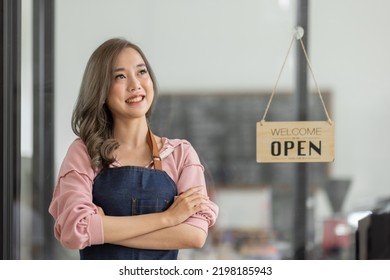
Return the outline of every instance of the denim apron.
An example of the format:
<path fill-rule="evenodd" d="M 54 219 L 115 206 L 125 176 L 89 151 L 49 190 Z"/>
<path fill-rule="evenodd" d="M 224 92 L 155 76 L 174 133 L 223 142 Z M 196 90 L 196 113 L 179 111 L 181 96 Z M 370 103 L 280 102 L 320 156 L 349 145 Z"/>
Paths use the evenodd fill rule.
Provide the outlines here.
<path fill-rule="evenodd" d="M 161 160 L 157 146 L 152 133 L 149 128 L 148 138 L 148 142 L 151 147 L 153 155 L 154 169 L 135 166 L 127 166 L 110 168 L 106 168 L 96 176 L 93 186 L 93 202 L 104 210 L 105 214 L 109 216 L 127 216 L 140 215 L 165 211 L 172 204 L 177 192 L 176 184 L 162 168 Z M 162 260 L 177 259 L 178 250 L 152 250 L 131 248 L 118 245 L 108 244 L 94 245 L 80 250 L 80 259 L 107 259 L 140 260 Z"/>

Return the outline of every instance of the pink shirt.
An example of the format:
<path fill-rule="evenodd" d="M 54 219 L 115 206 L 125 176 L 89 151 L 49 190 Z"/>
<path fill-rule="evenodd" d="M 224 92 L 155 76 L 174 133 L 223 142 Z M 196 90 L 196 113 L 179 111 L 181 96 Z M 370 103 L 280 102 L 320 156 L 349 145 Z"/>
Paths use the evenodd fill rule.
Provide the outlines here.
<path fill-rule="evenodd" d="M 91 245 L 104 243 L 103 227 L 101 217 L 97 212 L 97 207 L 92 201 L 92 191 L 94 179 L 98 173 L 93 170 L 90 165 L 90 159 L 85 145 L 82 140 L 77 138 L 70 146 L 59 171 L 58 180 L 53 193 L 53 197 L 48 210 L 55 220 L 54 231 L 55 236 L 61 243 L 65 247 L 71 249 L 81 249 Z M 190 143 L 185 140 L 162 138 L 163 142 L 163 146 L 160 152 L 164 171 L 173 179 L 177 186 L 177 193 L 179 194 L 191 187 L 200 185 L 204 185 L 203 194 L 207 193 L 204 174 L 204 168 L 201 163 L 196 152 Z M 199 212 L 188 218 L 185 223 L 199 228 L 203 230 L 207 233 L 209 228 L 215 224 L 219 208 L 215 203 L 209 202 L 209 211 Z M 120 162 L 115 162 L 114 166 L 120 166 Z"/>

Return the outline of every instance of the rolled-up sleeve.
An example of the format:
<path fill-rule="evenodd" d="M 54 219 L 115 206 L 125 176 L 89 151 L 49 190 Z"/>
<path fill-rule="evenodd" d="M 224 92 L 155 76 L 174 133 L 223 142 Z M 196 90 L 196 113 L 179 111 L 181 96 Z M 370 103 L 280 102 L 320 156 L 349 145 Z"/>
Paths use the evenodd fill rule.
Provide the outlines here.
<path fill-rule="evenodd" d="M 70 249 L 81 249 L 96 244 L 103 244 L 104 241 L 102 219 L 98 212 L 97 206 L 92 202 L 92 185 L 95 174 L 90 165 L 88 155 L 85 148 L 82 143 L 76 141 L 70 147 L 60 169 L 58 179 L 53 192 L 53 196 L 49 208 L 49 212 L 53 217 L 55 221 L 54 226 L 54 234 L 57 240 L 59 240 L 64 247 Z"/>
<path fill-rule="evenodd" d="M 188 189 L 195 186 L 203 186 L 201 193 L 208 195 L 204 172 L 204 168 L 199 159 L 198 155 L 195 150 L 190 143 L 186 142 L 183 145 L 181 152 L 183 156 L 182 166 L 178 175 L 177 185 L 178 193 L 183 192 Z M 199 212 L 188 218 L 185 222 L 186 224 L 190 224 L 197 227 L 202 229 L 207 233 L 209 228 L 215 224 L 218 216 L 219 209 L 217 205 L 210 200 L 207 204 L 208 210 L 203 211 Z"/>

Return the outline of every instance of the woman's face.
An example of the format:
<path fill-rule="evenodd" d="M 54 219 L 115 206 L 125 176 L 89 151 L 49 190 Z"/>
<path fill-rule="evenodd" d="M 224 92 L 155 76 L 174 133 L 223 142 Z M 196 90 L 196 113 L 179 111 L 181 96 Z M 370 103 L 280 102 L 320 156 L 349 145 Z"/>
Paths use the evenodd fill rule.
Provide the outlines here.
<path fill-rule="evenodd" d="M 153 83 L 145 63 L 140 54 L 132 48 L 125 48 L 120 52 L 113 65 L 111 87 L 107 99 L 107 105 L 111 112 L 114 120 L 122 119 L 124 120 L 144 117 L 151 105 L 154 97 Z"/>

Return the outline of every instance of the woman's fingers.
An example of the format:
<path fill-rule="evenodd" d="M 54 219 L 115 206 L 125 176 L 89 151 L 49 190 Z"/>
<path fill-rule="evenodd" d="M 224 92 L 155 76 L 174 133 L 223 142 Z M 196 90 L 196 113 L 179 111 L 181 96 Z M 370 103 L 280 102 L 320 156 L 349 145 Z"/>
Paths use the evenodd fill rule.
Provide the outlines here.
<path fill-rule="evenodd" d="M 183 192 L 179 194 L 180 196 L 185 197 L 193 195 L 195 193 L 197 193 L 202 190 L 203 186 L 194 186 L 196 187 L 192 187 Z"/>
<path fill-rule="evenodd" d="M 207 202 L 208 203 L 210 198 L 206 195 L 199 192 L 205 186 L 197 186 L 189 189 L 179 195 L 171 206 L 167 211 L 172 218 L 178 223 L 182 222 L 189 217 L 198 212 L 208 210 Z"/>
<path fill-rule="evenodd" d="M 203 187 L 204 186 L 195 186 L 182 193 L 179 197 L 184 200 L 185 200 L 187 204 L 191 207 L 197 207 L 197 212 L 198 211 L 200 211 L 198 209 L 205 209 L 204 204 L 209 202 L 209 197 L 206 195 L 199 192 Z"/>
<path fill-rule="evenodd" d="M 190 212 L 191 210 L 191 215 L 195 213 L 193 208 L 200 205 L 204 205 L 208 203 L 209 202 L 209 198 L 206 196 L 202 194 L 193 194 L 193 195 L 185 197 L 179 197 L 176 202 L 177 202 L 178 205 L 182 204 L 182 207 L 187 208 Z"/>

